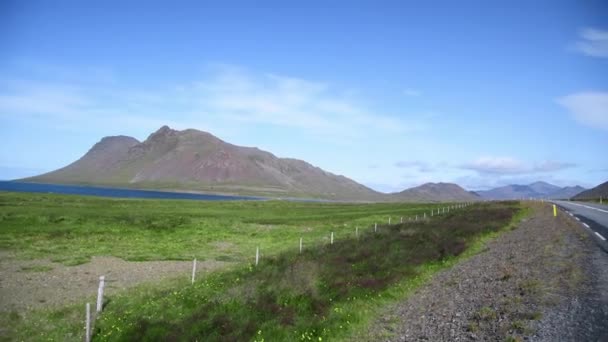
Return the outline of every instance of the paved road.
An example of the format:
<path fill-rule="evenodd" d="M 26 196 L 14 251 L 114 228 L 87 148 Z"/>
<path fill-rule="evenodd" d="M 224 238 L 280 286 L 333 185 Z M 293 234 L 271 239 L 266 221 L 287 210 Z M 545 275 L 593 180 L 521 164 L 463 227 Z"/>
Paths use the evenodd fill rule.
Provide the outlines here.
<path fill-rule="evenodd" d="M 591 230 L 598 241 L 603 248 L 608 252 L 608 205 L 604 205 L 581 202 L 555 201 L 555 203 L 568 212 L 579 221 L 580 221 L 582 225 Z"/>

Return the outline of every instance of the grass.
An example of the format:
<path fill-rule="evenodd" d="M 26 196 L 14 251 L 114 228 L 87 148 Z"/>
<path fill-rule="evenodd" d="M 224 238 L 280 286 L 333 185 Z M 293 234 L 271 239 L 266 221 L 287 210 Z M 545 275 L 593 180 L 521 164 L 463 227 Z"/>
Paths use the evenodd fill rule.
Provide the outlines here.
<path fill-rule="evenodd" d="M 347 336 L 351 326 L 368 316 L 358 309 L 367 302 L 384 295 L 391 286 L 407 279 L 415 279 L 428 267 L 459 255 L 467 248 L 467 242 L 479 233 L 496 231 L 508 224 L 517 208 L 506 205 L 485 205 L 476 210 L 452 215 L 448 218 L 425 224 L 407 224 L 385 227 L 378 233 L 368 233 L 360 239 L 342 240 L 334 244 L 309 249 L 302 254 L 287 252 L 268 259 L 257 267 L 250 266 L 216 274 L 192 286 L 183 286 L 174 290 L 153 291 L 142 296 L 130 294 L 116 299 L 99 320 L 95 337 L 102 341 L 147 340 L 165 340 L 188 341 L 203 336 L 206 341 L 235 341 L 316 340 L 333 339 Z"/>
<path fill-rule="evenodd" d="M 297 247 L 301 236 L 305 246 L 317 245 L 327 241 L 332 230 L 337 240 L 354 236 L 356 226 L 363 232 L 377 222 L 384 225 L 391 216 L 393 224 L 402 218 L 406 219 L 438 209 L 440 204 L 414 204 L 392 203 L 368 204 L 314 203 L 276 201 L 239 201 L 235 202 L 209 201 L 121 199 L 114 199 L 65 195 L 16 193 L 0 192 L 0 250 L 10 250 L 21 259 L 37 259 L 46 258 L 68 265 L 75 265 L 88 262 L 92 256 L 101 255 L 115 256 L 131 261 L 162 260 L 213 260 L 241 262 L 251 260 L 258 245 L 264 255 L 271 255 Z"/>
<path fill-rule="evenodd" d="M 438 270 L 453 265 L 459 259 L 482 251 L 483 242 L 495 236 L 518 217 L 519 206 L 515 202 L 479 204 L 423 222 L 391 225 L 379 224 L 377 234 L 371 227 L 374 222 L 387 222 L 390 215 L 396 223 L 398 217 L 429 212 L 432 205 L 257 202 L 216 203 L 183 201 L 116 200 L 50 195 L 0 194 L 1 241 L 27 236 L 30 242 L 9 246 L 22 257 L 48 257 L 49 239 L 63 248 L 54 249 L 65 262 L 100 254 L 144 260 L 229 257 L 238 262 L 229 270 L 214 273 L 192 285 L 183 280 L 168 280 L 158 284 L 143 285 L 113 296 L 96 322 L 94 339 L 101 341 L 154 340 L 196 340 L 204 337 L 204 341 L 354 340 L 385 305 L 403 297 L 430 278 Z M 11 321 L 13 340 L 77 340 L 82 338 L 83 303 L 58 309 L 29 312 L 27 318 L 0 317 L 0 322 Z M 255 268 L 250 262 L 256 245 L 263 246 L 261 264 Z M 31 226 L 37 234 L 17 228 L 19 222 L 45 222 Z M 306 250 L 299 255 L 297 245 L 300 236 L 304 236 Z M 147 249 L 154 242 L 166 246 L 164 250 Z M 329 231 L 335 231 L 336 241 L 329 246 Z M 74 247 L 74 241 L 81 241 L 92 249 Z M 354 226 L 360 226 L 360 238 L 354 236 Z M 183 222 L 175 228 L 170 223 Z M 127 245 L 134 251 L 124 250 Z"/>
<path fill-rule="evenodd" d="M 22 266 L 20 270 L 22 272 L 46 272 L 52 270 L 53 268 L 52 266 L 44 265 L 33 265 L 31 266 Z"/>

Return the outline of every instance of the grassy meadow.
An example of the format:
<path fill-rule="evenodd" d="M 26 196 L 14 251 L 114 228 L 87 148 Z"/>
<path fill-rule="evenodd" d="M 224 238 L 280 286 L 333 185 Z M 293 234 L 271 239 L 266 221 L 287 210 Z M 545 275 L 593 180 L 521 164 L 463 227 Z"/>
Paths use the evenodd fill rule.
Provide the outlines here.
<path fill-rule="evenodd" d="M 330 232 L 334 231 L 336 239 L 355 236 L 356 225 L 363 231 L 370 228 L 375 222 L 383 225 L 392 216 L 392 223 L 426 213 L 437 209 L 440 205 L 386 203 L 376 204 L 356 204 L 273 201 L 237 201 L 233 202 L 215 201 L 116 199 L 68 195 L 13 193 L 0 193 L 0 249 L 9 250 L 26 259 L 49 258 L 53 261 L 69 265 L 85 263 L 94 255 L 106 255 L 119 257 L 131 261 L 164 260 L 201 260 L 242 261 L 251 260 L 258 245 L 265 256 L 298 247 L 301 236 L 306 246 L 328 242 Z"/>
<path fill-rule="evenodd" d="M 447 213 L 422 222 L 411 222 L 407 219 L 446 205 L 393 203 L 357 204 L 259 201 L 255 202 L 217 202 L 109 199 L 71 196 L 1 193 L 0 198 L 0 249 L 11 251 L 22 258 L 49 258 L 68 265 L 86 262 L 93 255 L 111 255 L 130 260 L 210 260 L 235 261 L 233 267 L 200 278 L 192 285 L 185 278 L 168 280 L 158 284 L 145 284 L 122 292 L 109 299 L 94 328 L 94 341 L 300 341 L 355 340 L 383 307 L 405 296 L 436 272 L 481 249 L 482 241 L 495 235 L 523 214 L 517 202 L 481 203 Z M 1 321 L 14 327 L 8 337 L 17 340 L 81 340 L 84 334 L 82 316 L 84 304 L 73 304 L 62 309 L 34 311 L 23 317 L 5 316 Z M 256 245 L 261 247 L 262 257 L 258 266 L 253 265 Z M 304 252 L 298 253 L 299 237 L 304 239 Z M 334 244 L 329 243 L 329 232 L 336 234 Z M 377 233 L 372 227 L 378 221 Z M 403 215 L 405 223 L 398 224 Z M 357 225 L 360 235 L 355 236 Z M 390 216 L 393 224 L 387 225 Z"/>

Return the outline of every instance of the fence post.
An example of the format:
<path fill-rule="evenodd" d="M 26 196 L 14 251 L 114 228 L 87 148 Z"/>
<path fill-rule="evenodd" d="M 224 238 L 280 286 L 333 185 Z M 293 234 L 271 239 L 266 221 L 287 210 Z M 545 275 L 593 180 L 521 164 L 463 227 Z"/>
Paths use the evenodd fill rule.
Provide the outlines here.
<path fill-rule="evenodd" d="M 360 237 L 359 236 L 358 231 L 358 226 L 356 226 L 356 238 Z"/>
<path fill-rule="evenodd" d="M 104 290 L 105 284 L 105 276 L 100 276 L 99 281 L 100 279 L 98 290 L 97 305 L 96 310 L 98 313 L 102 311 L 103 301 Z"/>
<path fill-rule="evenodd" d="M 259 262 L 259 247 L 260 246 L 256 247 L 255 265 L 257 266 Z"/>
<path fill-rule="evenodd" d="M 374 228 L 374 232 L 377 232 L 377 223 L 375 223 Z"/>
<path fill-rule="evenodd" d="M 330 239 L 330 244 L 333 244 L 334 238 L 334 234 L 335 233 L 331 232 Z"/>
<path fill-rule="evenodd" d="M 191 281 L 193 285 L 195 281 L 196 269 L 197 263 L 197 259 L 196 258 L 193 260 L 192 275 L 192 279 Z"/>
<path fill-rule="evenodd" d="M 85 342 L 90 342 L 91 336 L 91 320 L 90 303 L 86 303 L 86 314 L 85 333 Z"/>
<path fill-rule="evenodd" d="M 299 252 L 302 253 L 303 245 L 303 238 L 301 237 L 299 241 Z"/>

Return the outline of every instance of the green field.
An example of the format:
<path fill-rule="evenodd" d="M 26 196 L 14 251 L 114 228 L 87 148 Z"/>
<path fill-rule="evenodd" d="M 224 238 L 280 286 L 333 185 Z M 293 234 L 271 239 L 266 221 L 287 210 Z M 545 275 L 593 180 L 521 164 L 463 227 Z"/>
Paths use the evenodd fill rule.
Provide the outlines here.
<path fill-rule="evenodd" d="M 217 202 L 105 199 L 87 197 L 2 193 L 0 197 L 0 247 L 26 259 L 49 258 L 70 265 L 85 262 L 94 255 L 111 255 L 130 260 L 234 260 L 234 266 L 200 279 L 192 285 L 184 279 L 144 285 L 125 291 L 111 298 L 96 323 L 94 340 L 106 341 L 161 340 L 190 341 L 202 336 L 204 341 L 315 341 L 356 338 L 380 309 L 392 301 L 402 298 L 436 271 L 480 249 L 480 241 L 494 235 L 513 221 L 520 209 L 516 202 L 478 204 L 437 216 L 423 222 L 409 222 L 409 218 L 422 215 L 443 205 L 385 203 L 379 204 L 351 204 L 284 202 Z M 82 303 L 56 310 L 30 312 L 26 317 L 5 315 L 0 322 L 13 326 L 9 339 L 42 340 L 82 340 Z M 259 266 L 252 265 L 257 245 L 263 251 Z M 300 254 L 297 247 L 302 236 L 305 250 Z M 329 245 L 329 232 L 334 232 L 335 242 Z M 373 225 L 378 221 L 378 231 L 374 232 Z M 405 224 L 397 224 L 403 216 Z M 360 236 L 354 235 L 358 225 Z M 390 216 L 393 224 L 387 225 Z"/>
<path fill-rule="evenodd" d="M 87 262 L 93 255 L 110 255 L 133 261 L 156 260 L 207 260 L 240 261 L 251 260 L 258 245 L 266 256 L 298 247 L 300 237 L 307 246 L 320 244 L 328 241 L 330 232 L 334 232 L 337 239 L 354 236 L 357 225 L 363 231 L 370 228 L 374 223 L 385 224 L 391 216 L 393 223 L 427 213 L 441 206 L 437 204 L 431 205 L 390 203 L 374 204 L 351 204 L 267 201 L 241 201 L 237 202 L 170 200 L 113 199 L 65 195 L 13 193 L 0 193 L 0 249 L 9 249 L 26 259 L 47 258 L 68 265 L 73 265 Z"/>

